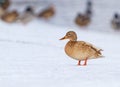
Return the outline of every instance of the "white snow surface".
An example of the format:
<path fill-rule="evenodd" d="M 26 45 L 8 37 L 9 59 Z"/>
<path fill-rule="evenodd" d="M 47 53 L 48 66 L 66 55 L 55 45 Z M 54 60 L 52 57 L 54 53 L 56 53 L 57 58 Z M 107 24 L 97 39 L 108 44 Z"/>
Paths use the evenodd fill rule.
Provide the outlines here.
<path fill-rule="evenodd" d="M 36 20 L 33 21 L 27 25 L 15 24 L 7 24 L 3 22 L 0 22 L 0 87 L 120 87 L 120 53 L 119 55 L 120 49 L 120 45 L 119 47 L 120 42 L 119 35 L 116 34 L 100 33 L 87 30 L 74 29 L 66 27 L 63 27 L 53 26 L 49 24 Z M 63 41 L 58 40 L 65 35 L 67 31 L 71 31 L 70 30 L 74 31 L 77 33 L 78 37 L 79 40 L 83 40 L 91 43 L 98 47 L 103 49 L 104 51 L 102 52 L 105 57 L 104 58 L 89 60 L 87 66 L 77 66 L 77 61 L 72 59 L 66 55 L 64 51 L 64 47 L 67 42 L 67 40 Z"/>

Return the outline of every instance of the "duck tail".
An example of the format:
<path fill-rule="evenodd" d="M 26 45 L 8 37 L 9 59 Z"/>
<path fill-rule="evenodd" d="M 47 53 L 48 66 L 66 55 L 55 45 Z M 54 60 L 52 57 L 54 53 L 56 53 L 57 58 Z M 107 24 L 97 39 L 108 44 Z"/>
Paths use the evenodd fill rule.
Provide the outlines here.
<path fill-rule="evenodd" d="M 103 51 L 103 49 L 99 49 L 101 50 L 97 50 L 99 51 Z"/>
<path fill-rule="evenodd" d="M 100 55 L 102 55 L 101 51 L 103 51 L 104 50 L 100 49 L 96 52 Z"/>
<path fill-rule="evenodd" d="M 103 58 L 104 57 L 101 52 L 102 51 L 104 50 L 100 49 L 96 52 L 96 56 L 100 58 Z"/>

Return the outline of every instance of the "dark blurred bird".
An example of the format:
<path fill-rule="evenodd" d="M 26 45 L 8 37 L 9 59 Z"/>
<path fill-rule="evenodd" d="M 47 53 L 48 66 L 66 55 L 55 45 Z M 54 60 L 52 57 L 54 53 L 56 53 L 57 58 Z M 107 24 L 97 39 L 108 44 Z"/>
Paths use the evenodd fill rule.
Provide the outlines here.
<path fill-rule="evenodd" d="M 76 24 L 80 26 L 87 26 L 90 22 L 90 17 L 89 17 L 85 14 L 86 15 L 79 13 L 76 18 L 75 21 Z"/>
<path fill-rule="evenodd" d="M 85 4 L 87 5 L 86 8 L 85 13 L 84 14 L 80 13 L 78 13 L 76 18 L 75 19 L 75 23 L 79 26 L 86 26 L 90 24 L 92 15 L 92 3 L 93 2 L 89 1 Z"/>
<path fill-rule="evenodd" d="M 10 4 L 10 1 L 8 0 L 0 0 L 0 19 L 6 12 L 6 11 Z"/>
<path fill-rule="evenodd" d="M 31 6 L 27 6 L 25 10 L 25 12 L 34 13 L 34 8 Z"/>
<path fill-rule="evenodd" d="M 0 7 L 1 7 L 5 10 L 9 7 L 10 3 L 10 1 L 8 0 L 0 0 Z"/>
<path fill-rule="evenodd" d="M 85 9 L 92 9 L 92 2 L 90 0 L 89 1 L 88 0 L 86 4 L 87 8 Z"/>
<path fill-rule="evenodd" d="M 51 6 L 45 9 L 41 12 L 38 14 L 38 17 L 46 19 L 48 19 L 54 16 L 55 14 L 55 9 L 54 5 L 51 5 Z"/>
<path fill-rule="evenodd" d="M 87 16 L 92 17 L 92 12 L 93 14 L 92 7 L 92 2 L 90 1 L 87 2 L 87 7 L 85 13 Z"/>
<path fill-rule="evenodd" d="M 120 15 L 117 13 L 115 13 L 112 20 L 111 19 L 111 24 L 114 29 L 120 29 Z"/>
<path fill-rule="evenodd" d="M 34 10 L 32 6 L 28 6 L 23 13 L 18 19 L 18 21 L 24 23 L 22 24 L 26 24 L 31 21 L 32 21 L 32 20 L 35 16 Z"/>
<path fill-rule="evenodd" d="M 19 15 L 17 11 L 15 10 L 11 12 L 6 12 L 2 17 L 1 19 L 6 22 L 8 23 L 12 23 L 16 21 Z"/>

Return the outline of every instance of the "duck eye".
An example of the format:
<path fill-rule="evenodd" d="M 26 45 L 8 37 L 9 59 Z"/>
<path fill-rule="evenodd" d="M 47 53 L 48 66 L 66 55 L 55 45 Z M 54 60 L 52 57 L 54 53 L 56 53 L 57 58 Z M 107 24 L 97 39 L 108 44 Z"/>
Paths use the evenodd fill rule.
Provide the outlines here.
<path fill-rule="evenodd" d="M 71 36 L 71 34 L 68 34 L 68 36 Z"/>

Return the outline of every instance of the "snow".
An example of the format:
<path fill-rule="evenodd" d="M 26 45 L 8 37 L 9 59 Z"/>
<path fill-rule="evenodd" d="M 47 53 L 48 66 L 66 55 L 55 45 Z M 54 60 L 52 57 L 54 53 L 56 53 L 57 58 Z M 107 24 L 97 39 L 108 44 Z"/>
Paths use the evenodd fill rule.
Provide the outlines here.
<path fill-rule="evenodd" d="M 110 28 L 103 23 L 103 27 L 99 24 L 95 24 L 96 23 L 100 23 L 101 18 L 98 18 L 99 21 L 93 23 L 94 27 L 92 25 L 88 28 L 92 28 L 93 30 L 87 29 L 80 29 L 76 27 L 69 26 L 65 27 L 54 25 L 49 24 L 39 20 L 34 20 L 27 25 L 23 25 L 18 23 L 12 24 L 8 24 L 1 21 L 0 22 L 0 87 L 120 87 L 120 82 L 119 84 L 120 78 L 120 53 L 119 55 L 120 49 L 120 41 L 119 36 L 120 38 L 119 32 L 114 32 L 112 31 L 111 33 L 94 31 L 93 32 L 94 29 L 99 28 L 99 29 L 103 28 L 108 30 Z M 105 57 L 104 58 L 89 60 L 87 66 L 77 66 L 77 61 L 72 59 L 66 55 L 64 51 L 64 47 L 67 42 L 67 40 L 63 41 L 58 40 L 65 35 L 67 31 L 69 31 L 72 30 L 76 32 L 78 36 L 78 40 L 81 40 L 89 42 L 100 48 L 101 48 L 105 51 L 102 52 Z M 110 13 L 104 13 L 104 17 L 103 15 L 100 15 L 104 18 L 105 14 L 106 15 Z M 97 5 L 100 10 L 99 6 L 101 5 Z M 111 3 L 113 3 L 112 0 Z"/>
<path fill-rule="evenodd" d="M 43 23 L 40 21 L 35 20 L 29 24 L 25 26 L 18 24 L 11 24 L 11 25 L 1 22 L 0 27 L 0 81 L 0 86 L 3 87 L 57 87 L 71 87 L 75 86 L 77 87 L 81 86 L 88 87 L 88 86 L 93 87 L 108 87 L 106 86 L 115 87 L 119 87 L 120 85 L 119 80 L 120 82 L 120 74 L 119 76 L 120 71 L 119 52 L 120 52 L 119 45 L 120 44 L 119 35 L 104 33 L 100 33 L 75 29 L 69 29 L 65 27 L 61 27 L 53 26 L 49 24 Z M 59 39 L 64 36 L 67 31 L 70 31 L 68 30 L 72 30 L 74 31 L 78 34 L 78 38 L 79 40 L 83 40 L 91 43 L 103 49 L 103 54 L 105 58 L 96 59 L 88 61 L 88 66 L 77 66 L 77 61 L 70 58 L 66 55 L 64 51 L 64 47 L 67 41 L 60 41 Z"/>

